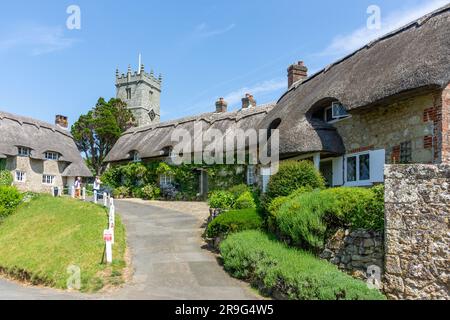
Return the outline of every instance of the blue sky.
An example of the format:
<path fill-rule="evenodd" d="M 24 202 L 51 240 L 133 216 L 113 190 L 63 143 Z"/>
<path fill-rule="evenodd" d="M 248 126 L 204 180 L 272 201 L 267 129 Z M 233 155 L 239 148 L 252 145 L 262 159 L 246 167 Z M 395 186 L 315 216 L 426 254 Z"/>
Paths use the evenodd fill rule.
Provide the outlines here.
<path fill-rule="evenodd" d="M 445 0 L 329 0 L 304 1 L 296 0 L 260 1 L 224 0 L 156 1 L 50 0 L 30 1 L 16 0 L 1 4 L 0 19 L 0 65 L 2 69 L 0 80 L 0 110 L 33 117 L 53 123 L 55 114 L 67 114 L 71 123 L 93 106 L 99 97 L 112 98 L 115 94 L 115 71 L 117 67 L 124 73 L 129 63 L 137 69 L 138 53 L 142 53 L 144 66 L 164 75 L 161 103 L 162 120 L 214 110 L 215 99 L 223 96 L 230 102 L 230 109 L 238 108 L 242 96 L 247 92 L 253 93 L 259 104 L 274 101 L 285 91 L 287 86 L 286 71 L 288 65 L 303 59 L 311 72 L 317 71 L 375 38 L 449 2 Z M 81 30 L 66 29 L 67 7 L 74 4 L 81 8 Z M 369 30 L 366 26 L 369 5 L 377 5 L 381 10 L 381 29 Z"/>

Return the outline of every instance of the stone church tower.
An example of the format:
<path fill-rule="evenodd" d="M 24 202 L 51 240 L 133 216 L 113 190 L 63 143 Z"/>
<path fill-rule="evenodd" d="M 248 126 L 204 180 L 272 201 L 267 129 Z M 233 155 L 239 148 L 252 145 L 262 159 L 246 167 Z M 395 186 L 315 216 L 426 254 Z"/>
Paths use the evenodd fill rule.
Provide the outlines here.
<path fill-rule="evenodd" d="M 138 71 L 132 72 L 131 68 L 129 65 L 127 74 L 119 74 L 119 70 L 116 70 L 116 98 L 120 99 L 126 103 L 128 108 L 133 112 L 138 127 L 143 126 L 156 124 L 160 122 L 160 99 L 162 78 L 161 75 L 157 78 L 154 76 L 153 71 L 146 73 L 143 64 L 139 63 L 140 66 Z"/>

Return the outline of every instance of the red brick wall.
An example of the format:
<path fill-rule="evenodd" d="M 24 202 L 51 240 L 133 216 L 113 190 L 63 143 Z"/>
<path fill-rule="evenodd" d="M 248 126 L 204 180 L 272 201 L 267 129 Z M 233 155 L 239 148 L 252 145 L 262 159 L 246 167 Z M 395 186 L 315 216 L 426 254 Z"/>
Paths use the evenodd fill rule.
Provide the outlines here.
<path fill-rule="evenodd" d="M 442 130 L 442 139 L 441 148 L 442 152 L 441 161 L 445 163 L 450 163 L 450 85 L 449 83 L 443 91 L 442 96 L 442 122 L 441 126 Z"/>

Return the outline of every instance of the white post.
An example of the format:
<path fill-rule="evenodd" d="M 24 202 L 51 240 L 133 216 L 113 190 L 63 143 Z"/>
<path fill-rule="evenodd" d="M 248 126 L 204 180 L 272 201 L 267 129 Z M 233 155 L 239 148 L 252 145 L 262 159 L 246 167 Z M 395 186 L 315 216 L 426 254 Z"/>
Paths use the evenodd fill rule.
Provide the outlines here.
<path fill-rule="evenodd" d="M 112 239 L 111 241 L 114 246 L 115 225 L 115 209 L 114 205 L 112 205 L 110 206 L 109 215 L 109 229 L 111 233 Z"/>
<path fill-rule="evenodd" d="M 110 206 L 114 206 L 114 198 L 112 197 L 110 197 L 110 202 L 109 200 Z"/>
<path fill-rule="evenodd" d="M 104 229 L 104 235 L 103 235 L 105 243 L 106 249 L 106 262 L 109 264 L 113 263 L 112 262 L 112 236 L 110 230 L 106 229 L 105 231 Z"/>
<path fill-rule="evenodd" d="M 75 198 L 75 188 L 73 185 L 71 188 L 71 197 L 74 198 Z"/>
<path fill-rule="evenodd" d="M 83 201 L 87 200 L 86 199 L 86 189 L 87 188 L 83 187 L 82 192 L 83 193 L 82 196 Z"/>
<path fill-rule="evenodd" d="M 105 207 L 107 207 L 108 202 L 106 201 L 108 201 L 107 194 L 105 191 L 103 194 L 103 202 Z"/>
<path fill-rule="evenodd" d="M 93 200 L 96 205 L 98 200 L 97 197 L 98 199 L 97 190 L 94 190 L 94 200 Z"/>

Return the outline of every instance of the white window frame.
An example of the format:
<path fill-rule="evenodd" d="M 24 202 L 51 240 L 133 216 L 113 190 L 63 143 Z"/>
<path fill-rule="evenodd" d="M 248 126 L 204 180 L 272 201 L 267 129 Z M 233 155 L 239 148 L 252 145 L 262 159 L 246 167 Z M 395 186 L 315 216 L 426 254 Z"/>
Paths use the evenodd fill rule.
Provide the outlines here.
<path fill-rule="evenodd" d="M 344 119 L 351 117 L 351 115 L 347 113 L 346 115 L 340 115 L 342 116 L 335 115 L 335 113 L 334 111 L 336 106 L 344 106 L 339 102 L 332 102 L 331 106 L 325 108 L 324 111 L 324 121 L 328 123 L 335 123 Z M 327 111 L 330 110 L 331 108 L 332 114 L 332 119 L 334 120 L 328 121 L 327 118 Z"/>
<path fill-rule="evenodd" d="M 369 166 L 371 166 L 371 160 L 370 151 L 365 151 L 367 152 L 363 152 L 345 155 L 344 158 L 344 181 L 345 181 L 344 185 L 347 186 L 369 186 L 373 185 L 371 173 L 371 170 L 369 170 L 369 179 L 367 180 L 360 180 L 360 157 L 366 154 L 369 158 Z M 347 171 L 348 159 L 355 157 L 356 157 L 356 180 L 354 181 L 347 181 L 348 175 L 347 176 Z"/>
<path fill-rule="evenodd" d="M 25 183 L 26 181 L 26 172 L 18 170 L 16 170 L 15 173 L 15 182 L 21 183 Z M 20 176 L 20 180 L 19 178 Z"/>
<path fill-rule="evenodd" d="M 50 160 L 57 161 L 59 160 L 59 154 L 57 152 L 47 151 L 49 152 L 45 152 L 44 156 L 46 160 Z"/>
<path fill-rule="evenodd" d="M 133 162 L 141 162 L 142 160 L 140 157 L 139 153 L 138 151 L 134 151 L 133 154 Z"/>
<path fill-rule="evenodd" d="M 43 174 L 42 179 L 42 184 L 47 185 L 54 185 L 55 180 L 56 176 L 54 175 Z"/>
<path fill-rule="evenodd" d="M 256 183 L 256 174 L 255 169 L 256 169 L 254 165 L 248 165 L 247 168 L 247 185 L 255 185 Z"/>
<path fill-rule="evenodd" d="M 26 147 L 18 147 L 18 156 L 23 157 L 29 157 L 31 154 L 31 149 Z"/>

